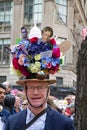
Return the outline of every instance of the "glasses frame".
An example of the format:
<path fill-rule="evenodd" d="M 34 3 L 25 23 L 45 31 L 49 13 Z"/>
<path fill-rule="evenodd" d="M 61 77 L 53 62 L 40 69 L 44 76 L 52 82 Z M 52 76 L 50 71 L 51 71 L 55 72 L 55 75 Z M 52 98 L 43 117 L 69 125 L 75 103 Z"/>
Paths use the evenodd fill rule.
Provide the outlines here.
<path fill-rule="evenodd" d="M 26 84 L 27 89 L 31 90 L 29 91 L 34 91 L 36 88 L 38 91 L 42 91 L 48 88 L 48 86 L 27 86 Z"/>

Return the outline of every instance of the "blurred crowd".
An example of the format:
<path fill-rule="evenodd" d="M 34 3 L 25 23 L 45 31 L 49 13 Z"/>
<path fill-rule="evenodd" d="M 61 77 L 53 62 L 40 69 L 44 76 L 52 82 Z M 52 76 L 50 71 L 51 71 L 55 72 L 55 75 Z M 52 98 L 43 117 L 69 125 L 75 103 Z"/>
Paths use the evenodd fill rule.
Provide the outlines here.
<path fill-rule="evenodd" d="M 25 96 L 24 92 L 22 92 L 16 89 L 12 89 L 11 85 L 10 83 L 6 81 L 7 82 L 1 83 L 0 84 L 0 130 L 3 130 L 4 124 L 9 116 L 19 112 L 22 111 L 22 110 L 27 108 L 28 104 L 28 102 Z"/>
<path fill-rule="evenodd" d="M 64 115 L 67 116 L 73 120 L 74 120 L 75 112 L 75 95 L 69 95 L 62 100 L 60 100 L 54 97 L 50 96 L 49 95 L 48 101 L 48 103 L 51 107 L 52 105 L 52 108 L 60 112 Z"/>

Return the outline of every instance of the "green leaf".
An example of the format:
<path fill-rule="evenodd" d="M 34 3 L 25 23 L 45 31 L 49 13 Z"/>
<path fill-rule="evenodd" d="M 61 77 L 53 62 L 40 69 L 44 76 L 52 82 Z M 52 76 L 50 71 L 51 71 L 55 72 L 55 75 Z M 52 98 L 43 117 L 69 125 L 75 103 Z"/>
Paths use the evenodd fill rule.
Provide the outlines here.
<path fill-rule="evenodd" d="M 16 44 L 18 44 L 21 40 L 22 39 L 18 38 L 16 40 Z"/>

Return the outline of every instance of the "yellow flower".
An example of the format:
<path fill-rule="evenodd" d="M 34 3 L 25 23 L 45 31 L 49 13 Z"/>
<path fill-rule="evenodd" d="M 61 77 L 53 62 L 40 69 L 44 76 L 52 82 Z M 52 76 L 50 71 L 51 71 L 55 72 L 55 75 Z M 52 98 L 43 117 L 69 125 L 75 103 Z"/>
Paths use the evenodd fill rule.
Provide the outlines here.
<path fill-rule="evenodd" d="M 13 66 L 11 61 L 10 68 L 10 73 L 12 74 L 16 74 L 19 78 L 23 76 L 23 74 L 19 71 L 21 70 L 15 70 L 14 66 Z"/>
<path fill-rule="evenodd" d="M 36 61 L 39 60 L 40 60 L 40 54 L 36 54 L 38 55 L 34 55 L 36 56 L 34 57 Z"/>
<path fill-rule="evenodd" d="M 35 62 L 35 65 L 34 63 L 30 64 L 29 68 L 32 73 L 37 73 L 40 69 L 40 62 Z"/>

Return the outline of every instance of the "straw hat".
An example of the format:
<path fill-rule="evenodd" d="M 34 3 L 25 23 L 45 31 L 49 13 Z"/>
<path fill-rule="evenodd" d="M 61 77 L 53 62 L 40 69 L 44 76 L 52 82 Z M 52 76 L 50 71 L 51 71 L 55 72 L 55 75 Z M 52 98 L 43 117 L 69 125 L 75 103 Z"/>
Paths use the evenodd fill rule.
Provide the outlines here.
<path fill-rule="evenodd" d="M 56 80 L 46 79 L 38 79 L 37 77 L 35 78 L 32 77 L 31 79 L 28 78 L 22 79 L 16 82 L 18 85 L 25 86 L 23 85 L 27 82 L 38 82 L 36 81 L 41 82 L 48 82 L 49 85 L 52 84 L 56 83 Z"/>

